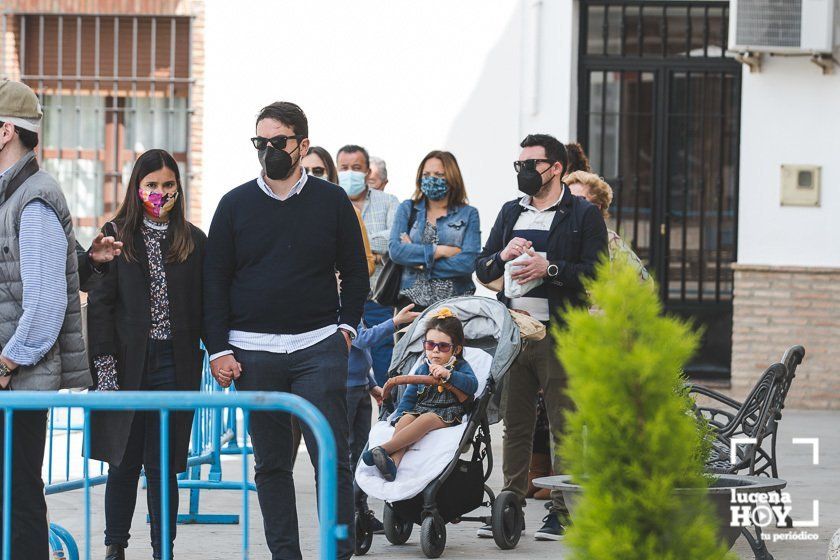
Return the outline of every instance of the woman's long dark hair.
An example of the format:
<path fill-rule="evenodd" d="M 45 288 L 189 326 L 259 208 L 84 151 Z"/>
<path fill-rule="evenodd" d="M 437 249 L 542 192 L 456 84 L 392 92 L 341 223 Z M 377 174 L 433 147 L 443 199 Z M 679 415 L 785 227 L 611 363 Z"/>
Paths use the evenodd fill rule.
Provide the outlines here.
<path fill-rule="evenodd" d="M 338 175 L 336 166 L 329 152 L 325 148 L 318 146 L 310 146 L 307 153 L 316 155 L 324 162 L 327 173 L 327 180 L 335 184 L 338 184 Z"/>
<path fill-rule="evenodd" d="M 129 262 L 137 262 L 137 250 L 134 246 L 134 237 L 142 226 L 145 211 L 138 192 L 141 181 L 151 173 L 167 168 L 174 172 L 178 189 L 178 198 L 169 215 L 169 236 L 170 242 L 166 260 L 170 263 L 180 263 L 185 261 L 195 248 L 189 225 L 185 216 L 185 199 L 178 166 L 175 160 L 166 150 L 152 149 L 142 154 L 135 162 L 123 201 L 113 220 L 117 226 L 117 238 L 123 242 L 122 253 Z"/>

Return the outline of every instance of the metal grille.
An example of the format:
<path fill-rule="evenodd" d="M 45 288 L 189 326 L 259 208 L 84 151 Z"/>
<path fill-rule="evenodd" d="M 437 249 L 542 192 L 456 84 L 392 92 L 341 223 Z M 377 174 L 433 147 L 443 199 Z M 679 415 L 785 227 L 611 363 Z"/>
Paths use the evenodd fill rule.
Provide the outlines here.
<path fill-rule="evenodd" d="M 737 198 L 740 80 L 741 66 L 726 54 L 729 3 L 716 1 L 658 2 L 591 0 L 582 5 L 579 109 L 578 132 L 593 167 L 613 187 L 614 198 L 608 225 L 632 245 L 657 280 L 666 311 L 690 317 L 708 328 L 698 360 L 687 371 L 702 375 L 728 375 L 731 352 L 731 305 L 737 246 Z"/>
<path fill-rule="evenodd" d="M 143 152 L 154 147 L 170 151 L 179 164 L 187 202 L 189 206 L 191 93 L 193 84 L 190 59 L 192 25 L 189 17 L 169 16 L 66 15 L 26 14 L 3 14 L 3 30 L 14 29 L 20 78 L 38 93 L 45 113 L 39 148 L 39 158 L 44 168 L 56 177 L 63 188 L 73 214 L 78 238 L 85 245 L 113 214 L 121 201 L 135 160 Z"/>
<path fill-rule="evenodd" d="M 737 0 L 736 43 L 740 45 L 749 46 L 799 47 L 801 43 L 801 30 L 802 0 Z"/>

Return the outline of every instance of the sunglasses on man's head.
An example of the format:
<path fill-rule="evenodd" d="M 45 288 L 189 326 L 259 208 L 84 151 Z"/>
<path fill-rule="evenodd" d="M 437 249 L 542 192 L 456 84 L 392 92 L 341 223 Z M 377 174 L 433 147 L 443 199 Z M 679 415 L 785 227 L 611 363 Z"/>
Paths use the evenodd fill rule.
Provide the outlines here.
<path fill-rule="evenodd" d="M 283 150 L 286 146 L 288 141 L 291 139 L 297 140 L 299 142 L 306 137 L 302 135 L 298 135 L 290 136 L 281 135 L 271 138 L 266 138 L 258 136 L 251 138 L 251 142 L 257 150 L 264 150 L 269 144 L 277 150 Z"/>
<path fill-rule="evenodd" d="M 316 177 L 326 177 L 327 172 L 325 167 L 305 167 L 306 174 L 312 175 Z"/>
<path fill-rule="evenodd" d="M 541 163 L 545 163 L 552 164 L 556 162 L 550 160 L 544 159 L 529 159 L 527 160 L 517 161 L 513 162 L 514 169 L 518 174 L 522 169 L 531 170 L 535 170 L 537 164 Z"/>
<path fill-rule="evenodd" d="M 447 353 L 451 351 L 453 347 L 453 343 L 443 342 L 437 342 L 426 340 L 424 340 L 424 346 L 427 351 L 433 351 L 437 348 L 443 353 Z"/>

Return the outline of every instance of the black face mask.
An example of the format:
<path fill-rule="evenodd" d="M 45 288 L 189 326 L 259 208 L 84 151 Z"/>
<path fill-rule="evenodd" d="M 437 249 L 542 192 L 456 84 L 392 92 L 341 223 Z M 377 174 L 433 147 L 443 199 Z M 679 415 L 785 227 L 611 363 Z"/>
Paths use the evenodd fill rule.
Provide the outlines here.
<path fill-rule="evenodd" d="M 534 169 L 527 169 L 523 168 L 517 175 L 518 183 L 518 187 L 520 191 L 527 195 L 532 196 L 536 195 L 545 184 L 542 177 L 543 174 Z"/>
<path fill-rule="evenodd" d="M 290 154 L 284 150 L 278 150 L 271 146 L 268 146 L 257 153 L 264 172 L 269 179 L 276 180 L 284 180 L 290 176 L 294 168 Z M 299 146 L 292 152 L 293 153 L 298 150 Z"/>

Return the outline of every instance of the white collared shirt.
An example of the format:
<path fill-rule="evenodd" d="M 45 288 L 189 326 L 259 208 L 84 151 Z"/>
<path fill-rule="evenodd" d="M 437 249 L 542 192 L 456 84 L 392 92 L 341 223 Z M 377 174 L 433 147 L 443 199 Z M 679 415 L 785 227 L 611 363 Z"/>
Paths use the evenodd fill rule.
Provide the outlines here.
<path fill-rule="evenodd" d="M 262 174 L 257 177 L 257 182 L 262 191 L 270 197 L 276 200 L 284 201 L 301 192 L 307 180 L 308 176 L 304 168 L 301 167 L 301 178 L 296 183 L 285 197 L 282 197 L 273 192 L 266 182 Z"/>
<path fill-rule="evenodd" d="M 257 333 L 242 331 L 230 330 L 228 341 L 231 345 L 244 350 L 287 354 L 310 347 L 324 340 L 333 334 L 340 328 L 356 334 L 355 328 L 343 323 L 342 325 L 331 325 L 303 333 L 297 334 L 283 334 Z M 307 175 L 305 170 L 301 168 L 302 176 L 285 197 L 280 197 L 269 188 L 261 174 L 256 180 L 258 185 L 266 195 L 276 200 L 284 201 L 301 192 L 307 181 Z M 209 356 L 211 361 L 224 355 L 233 354 L 229 349 Z"/>
<path fill-rule="evenodd" d="M 551 227 L 559 205 L 566 191 L 564 186 L 556 202 L 540 210 L 533 206 L 531 196 L 525 196 L 520 199 L 519 203 L 523 210 L 513 228 L 512 235 L 532 241 L 534 252 L 545 258 L 547 257 L 547 242 Z M 528 312 L 533 318 L 547 323 L 550 319 L 550 308 L 545 292 L 545 288 L 538 286 L 525 296 L 511 299 L 510 307 Z"/>

